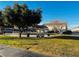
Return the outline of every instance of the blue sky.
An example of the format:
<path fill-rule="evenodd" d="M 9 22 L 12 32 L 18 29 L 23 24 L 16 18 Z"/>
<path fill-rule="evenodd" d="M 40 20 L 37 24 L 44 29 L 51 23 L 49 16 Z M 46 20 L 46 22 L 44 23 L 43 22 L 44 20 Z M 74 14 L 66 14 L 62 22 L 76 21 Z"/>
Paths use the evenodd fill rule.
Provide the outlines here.
<path fill-rule="evenodd" d="M 70 1 L 67 2 L 67 1 L 62 2 L 64 1 L 40 1 L 34 2 L 36 1 L 28 1 L 24 2 L 20 1 L 17 3 L 21 4 L 26 3 L 29 8 L 31 9 L 35 9 L 41 7 L 42 9 L 42 20 L 41 24 L 42 24 L 54 21 L 54 20 L 58 20 L 63 21 L 68 23 L 69 28 L 73 28 L 74 26 L 78 26 L 79 24 L 79 1 L 74 2 L 76 1 L 71 2 L 73 1 L 68 2 Z M 14 2 L 12 1 L 4 1 L 6 2 L 0 1 L 0 10 L 2 10 L 6 7 L 4 6 L 10 5 L 12 7 Z"/>

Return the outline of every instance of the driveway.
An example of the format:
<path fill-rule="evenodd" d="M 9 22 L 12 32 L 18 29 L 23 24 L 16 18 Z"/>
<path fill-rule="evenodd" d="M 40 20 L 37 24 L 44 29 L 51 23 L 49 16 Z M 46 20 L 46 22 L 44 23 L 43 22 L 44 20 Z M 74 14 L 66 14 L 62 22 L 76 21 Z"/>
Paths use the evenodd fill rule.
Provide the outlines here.
<path fill-rule="evenodd" d="M 47 57 L 47 56 L 33 52 L 29 51 L 21 50 L 23 49 L 11 48 L 9 47 L 4 45 L 0 45 L 0 57 Z"/>

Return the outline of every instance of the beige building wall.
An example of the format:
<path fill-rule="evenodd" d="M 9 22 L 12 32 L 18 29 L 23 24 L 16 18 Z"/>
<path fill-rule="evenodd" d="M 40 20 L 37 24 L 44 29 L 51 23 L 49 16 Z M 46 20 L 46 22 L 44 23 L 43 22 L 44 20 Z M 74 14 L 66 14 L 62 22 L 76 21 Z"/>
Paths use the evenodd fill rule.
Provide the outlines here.
<path fill-rule="evenodd" d="M 61 30 L 67 30 L 67 23 L 61 22 L 56 23 L 52 22 L 52 23 L 45 24 L 45 26 L 47 26 L 49 30 L 56 30 L 54 29 Z"/>

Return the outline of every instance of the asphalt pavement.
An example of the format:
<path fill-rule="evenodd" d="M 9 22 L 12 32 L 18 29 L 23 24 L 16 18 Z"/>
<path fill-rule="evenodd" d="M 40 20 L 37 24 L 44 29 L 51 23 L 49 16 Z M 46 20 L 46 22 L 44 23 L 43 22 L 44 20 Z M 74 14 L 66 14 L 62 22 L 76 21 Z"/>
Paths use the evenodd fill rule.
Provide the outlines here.
<path fill-rule="evenodd" d="M 22 50 L 23 49 L 13 48 L 9 47 L 5 45 L 0 45 L 0 57 L 49 57 L 35 52 Z"/>

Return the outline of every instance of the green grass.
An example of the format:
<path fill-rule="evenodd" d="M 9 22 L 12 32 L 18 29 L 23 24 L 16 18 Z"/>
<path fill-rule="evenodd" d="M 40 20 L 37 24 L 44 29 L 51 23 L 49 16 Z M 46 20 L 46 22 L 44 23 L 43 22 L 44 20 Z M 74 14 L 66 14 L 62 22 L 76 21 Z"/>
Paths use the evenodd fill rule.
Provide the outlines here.
<path fill-rule="evenodd" d="M 28 50 L 40 53 L 51 56 L 79 56 L 79 40 L 75 40 L 75 37 L 74 40 L 70 39 L 71 38 L 67 39 L 64 39 L 60 38 L 62 39 L 58 38 L 60 39 L 56 38 L 20 38 L 14 37 L 4 36 L 0 36 L 0 44 L 4 44 L 7 45 L 11 47 L 21 48 L 25 50 Z"/>

